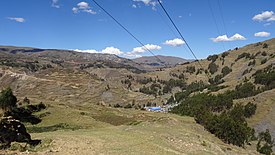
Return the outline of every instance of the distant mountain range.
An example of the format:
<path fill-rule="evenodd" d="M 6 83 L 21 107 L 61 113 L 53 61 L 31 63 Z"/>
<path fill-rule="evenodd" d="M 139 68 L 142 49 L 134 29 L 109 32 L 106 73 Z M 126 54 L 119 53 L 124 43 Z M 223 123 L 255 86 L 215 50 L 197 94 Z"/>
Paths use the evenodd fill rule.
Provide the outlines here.
<path fill-rule="evenodd" d="M 163 67 L 167 66 L 168 67 L 172 67 L 178 64 L 182 64 L 187 62 L 191 62 L 193 60 L 189 60 L 178 57 L 170 56 L 166 56 L 159 55 L 155 56 L 146 56 L 134 59 L 132 60 L 140 64 L 148 65 L 154 67 Z"/>

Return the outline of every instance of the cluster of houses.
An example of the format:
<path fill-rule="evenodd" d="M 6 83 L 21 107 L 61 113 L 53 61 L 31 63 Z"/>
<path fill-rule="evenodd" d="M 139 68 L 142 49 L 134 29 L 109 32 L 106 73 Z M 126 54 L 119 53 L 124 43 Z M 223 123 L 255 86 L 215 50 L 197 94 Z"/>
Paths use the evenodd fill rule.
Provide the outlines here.
<path fill-rule="evenodd" d="M 178 106 L 178 104 L 174 104 L 172 105 L 166 105 L 154 107 L 144 107 L 144 109 L 148 111 L 159 112 L 164 112 L 165 113 L 170 111 L 173 107 Z"/>

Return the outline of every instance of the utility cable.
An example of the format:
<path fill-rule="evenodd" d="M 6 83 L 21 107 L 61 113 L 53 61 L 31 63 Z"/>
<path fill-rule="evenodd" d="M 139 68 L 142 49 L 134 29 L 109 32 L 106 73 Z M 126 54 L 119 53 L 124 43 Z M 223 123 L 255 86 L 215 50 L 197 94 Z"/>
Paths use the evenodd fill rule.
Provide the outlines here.
<path fill-rule="evenodd" d="M 106 10 L 95 0 L 91 0 L 100 8 L 110 17 L 122 28 L 133 38 L 141 45 L 142 45 L 142 49 L 143 48 L 152 54 L 160 63 L 165 65 L 165 67 L 169 67 L 158 57 L 149 49 L 132 33 L 124 26 L 115 18 Z"/>
<path fill-rule="evenodd" d="M 197 61 L 201 68 L 203 68 L 203 67 L 196 56 L 192 49 L 186 40 L 183 36 L 181 32 L 180 32 L 178 28 L 172 19 L 167 11 L 162 4 L 160 0 L 158 0 L 158 2 L 165 13 L 175 28 L 181 37 L 183 41 L 184 41 L 187 46 L 189 50 L 192 54 L 196 61 Z M 206 74 L 204 75 L 206 75 L 209 80 L 211 78 Z"/>
<path fill-rule="evenodd" d="M 218 26 L 216 16 L 214 14 L 213 8 L 212 8 L 210 0 L 208 0 L 208 3 L 211 13 L 213 19 L 217 30 L 218 31 L 218 35 L 222 36 L 220 35 L 222 35 L 220 30 Z M 225 46 L 223 42 L 222 41 L 222 45 L 225 52 Z M 226 32 L 226 36 L 229 37 L 227 33 Z"/>

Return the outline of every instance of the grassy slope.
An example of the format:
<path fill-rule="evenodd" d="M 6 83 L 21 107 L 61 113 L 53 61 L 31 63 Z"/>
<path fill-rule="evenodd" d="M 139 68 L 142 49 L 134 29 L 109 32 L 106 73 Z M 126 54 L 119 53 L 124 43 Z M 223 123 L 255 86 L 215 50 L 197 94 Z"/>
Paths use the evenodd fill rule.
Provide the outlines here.
<path fill-rule="evenodd" d="M 35 138 L 42 138 L 42 140 L 52 139 L 51 147 L 38 151 L 42 154 L 52 151 L 55 154 L 248 154 L 246 153 L 256 154 L 257 153 L 250 148 L 245 149 L 222 143 L 219 139 L 205 131 L 202 126 L 196 124 L 193 118 L 161 113 L 154 113 L 143 111 L 138 111 L 119 109 L 113 109 L 95 106 L 94 108 L 83 106 L 72 107 L 62 105 L 56 106 L 55 105 L 42 112 L 50 112 L 51 114 L 43 118 L 43 122 L 35 127 L 42 129 L 51 126 L 61 123 L 66 123 L 68 128 L 61 130 L 38 133 L 33 132 L 32 135 Z M 31 130 L 34 126 L 29 125 L 27 129 Z M 77 130 L 77 127 L 81 127 L 82 129 Z M 69 130 L 70 127 L 76 130 Z"/>

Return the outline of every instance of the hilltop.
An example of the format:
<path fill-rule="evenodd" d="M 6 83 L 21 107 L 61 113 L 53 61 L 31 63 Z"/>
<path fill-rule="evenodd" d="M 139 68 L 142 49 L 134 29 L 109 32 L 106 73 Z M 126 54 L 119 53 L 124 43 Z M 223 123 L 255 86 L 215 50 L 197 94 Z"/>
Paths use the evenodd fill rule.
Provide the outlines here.
<path fill-rule="evenodd" d="M 189 62 L 192 60 L 187 60 L 182 58 L 171 56 L 164 56 L 159 55 L 155 56 L 145 56 L 138 58 L 133 59 L 133 61 L 138 63 L 147 65 L 157 67 L 173 67 L 179 64 L 183 64 L 184 63 Z M 160 61 L 161 59 L 161 63 Z"/>

